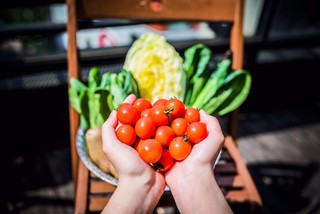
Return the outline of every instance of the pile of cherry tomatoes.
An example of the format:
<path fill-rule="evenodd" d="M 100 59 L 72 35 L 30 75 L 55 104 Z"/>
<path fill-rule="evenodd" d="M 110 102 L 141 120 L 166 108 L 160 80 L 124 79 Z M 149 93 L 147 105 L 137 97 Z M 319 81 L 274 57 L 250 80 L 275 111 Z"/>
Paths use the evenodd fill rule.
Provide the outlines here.
<path fill-rule="evenodd" d="M 147 99 L 141 98 L 137 98 L 133 104 L 125 103 L 121 104 L 117 111 L 117 118 L 120 124 L 116 130 L 117 138 L 123 143 L 131 146 L 135 148 L 142 160 L 151 165 L 159 172 L 166 172 L 172 167 L 175 161 L 183 161 L 191 152 L 193 145 L 198 143 L 207 137 L 207 129 L 206 124 L 200 122 L 200 114 L 198 110 L 194 108 L 186 108 L 183 102 L 176 98 L 168 99 L 159 99 L 152 105 Z"/>

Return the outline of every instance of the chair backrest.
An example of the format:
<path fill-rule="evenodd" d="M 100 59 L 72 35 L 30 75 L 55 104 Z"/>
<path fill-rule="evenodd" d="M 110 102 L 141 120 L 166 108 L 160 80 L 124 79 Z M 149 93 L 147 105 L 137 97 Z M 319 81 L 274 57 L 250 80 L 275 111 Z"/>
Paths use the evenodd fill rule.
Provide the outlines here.
<path fill-rule="evenodd" d="M 80 19 L 89 19 L 114 18 L 147 21 L 202 21 L 224 23 L 232 23 L 230 39 L 230 49 L 233 54 L 233 69 L 241 69 L 243 65 L 243 36 L 242 31 L 243 9 L 244 0 L 153 0 L 118 0 L 114 1 L 102 0 L 67 0 L 68 10 L 68 22 L 67 26 L 68 36 L 68 78 L 79 78 L 80 68 L 80 62 L 76 39 L 77 27 L 77 21 Z M 75 144 L 75 138 L 79 123 L 79 118 L 76 112 L 70 106 L 70 129 L 72 153 L 73 176 L 76 178 L 76 167 L 78 162 Z M 233 121 L 232 125 L 235 133 L 237 125 Z M 237 118 L 235 115 L 233 118 Z"/>

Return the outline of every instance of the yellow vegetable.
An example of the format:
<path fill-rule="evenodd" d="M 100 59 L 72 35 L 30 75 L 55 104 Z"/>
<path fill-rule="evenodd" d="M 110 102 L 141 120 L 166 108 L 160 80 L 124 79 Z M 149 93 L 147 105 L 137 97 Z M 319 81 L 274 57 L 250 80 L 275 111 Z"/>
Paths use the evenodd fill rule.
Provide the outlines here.
<path fill-rule="evenodd" d="M 168 99 L 174 97 L 181 99 L 183 98 L 183 88 L 185 80 L 182 65 L 182 59 L 179 54 L 166 40 L 163 36 L 153 33 L 145 33 L 137 39 L 129 50 L 126 57 L 124 65 L 124 69 L 131 71 L 139 86 L 140 96 L 150 100 L 152 103 L 161 98 L 165 98 Z"/>
<path fill-rule="evenodd" d="M 102 144 L 101 129 L 99 128 L 92 128 L 87 131 L 85 135 L 86 143 L 88 148 L 88 152 L 89 156 L 94 163 L 104 172 L 112 175 L 116 178 L 118 178 L 118 174 L 111 163 L 108 159 L 106 155 L 104 153 L 102 148 Z"/>

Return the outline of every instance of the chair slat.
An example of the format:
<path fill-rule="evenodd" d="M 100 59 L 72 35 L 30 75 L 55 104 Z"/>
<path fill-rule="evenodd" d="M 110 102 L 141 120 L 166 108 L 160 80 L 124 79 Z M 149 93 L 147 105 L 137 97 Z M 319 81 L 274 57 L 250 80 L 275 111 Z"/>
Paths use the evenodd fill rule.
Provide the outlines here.
<path fill-rule="evenodd" d="M 146 0 L 134 1 L 130 0 L 114 1 L 98 0 L 93 1 L 91 0 L 79 0 L 77 6 L 79 17 L 83 19 L 112 18 L 149 20 L 151 19 L 162 20 L 194 20 L 222 22 L 232 22 L 234 19 L 235 7 L 234 0 L 203 0 L 199 1 L 187 0 L 179 0 L 171 1 L 173 0 L 151 1 Z M 157 8 L 153 7 L 158 1 L 159 5 Z M 194 12 L 198 10 L 203 12 L 199 13 Z"/>
<path fill-rule="evenodd" d="M 231 202 L 235 203 L 235 202 L 237 203 L 247 201 L 249 201 L 250 197 L 248 192 L 247 189 L 244 189 L 240 190 L 234 190 L 226 191 L 225 194 L 226 199 Z"/>
<path fill-rule="evenodd" d="M 217 177 L 216 175 L 216 180 L 219 186 L 222 188 L 230 189 L 230 188 L 234 189 L 235 188 L 244 188 L 244 184 L 240 176 L 239 175 L 231 176 L 230 175 L 224 176 L 218 175 Z"/>
<path fill-rule="evenodd" d="M 110 198 L 108 197 L 100 197 L 98 198 L 89 198 L 88 201 L 88 210 L 92 212 L 101 212 L 108 202 Z"/>
<path fill-rule="evenodd" d="M 113 193 L 115 191 L 116 187 L 108 183 L 101 180 L 102 181 L 90 182 L 90 186 L 89 189 L 90 193 Z"/>

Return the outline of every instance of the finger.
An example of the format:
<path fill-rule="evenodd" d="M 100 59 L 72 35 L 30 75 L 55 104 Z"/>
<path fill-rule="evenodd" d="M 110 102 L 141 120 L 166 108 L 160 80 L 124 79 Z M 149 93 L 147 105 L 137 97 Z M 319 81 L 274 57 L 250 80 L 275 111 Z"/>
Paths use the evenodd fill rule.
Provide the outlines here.
<path fill-rule="evenodd" d="M 115 144 L 118 140 L 115 133 L 115 130 L 118 124 L 118 122 L 116 112 L 114 109 L 110 114 L 108 118 L 102 127 L 102 134 L 103 146 L 109 148 L 109 144 L 111 148 L 113 146 L 110 144 Z"/>
<path fill-rule="evenodd" d="M 207 127 L 210 130 L 208 131 L 212 131 L 220 133 L 220 132 L 222 133 L 221 127 L 219 122 L 217 118 L 206 113 L 204 110 L 200 110 L 200 118 L 201 122 L 202 122 L 206 123 Z"/>
<path fill-rule="evenodd" d="M 118 123 L 117 117 L 117 113 L 114 109 L 109 115 L 108 119 L 107 119 L 103 125 L 103 126 L 107 126 L 107 127 L 109 126 L 115 128 L 117 127 Z"/>
<path fill-rule="evenodd" d="M 207 114 L 205 111 L 201 110 L 200 109 L 200 114 L 201 122 L 202 122 L 206 123 L 208 132 L 208 134 L 207 138 L 210 139 L 215 139 L 216 142 L 223 142 L 224 138 L 222 130 L 219 122 L 217 118 Z"/>
<path fill-rule="evenodd" d="M 136 96 L 133 94 L 129 94 L 131 95 L 128 95 L 124 101 L 124 103 L 126 103 L 133 104 L 136 99 Z"/>

